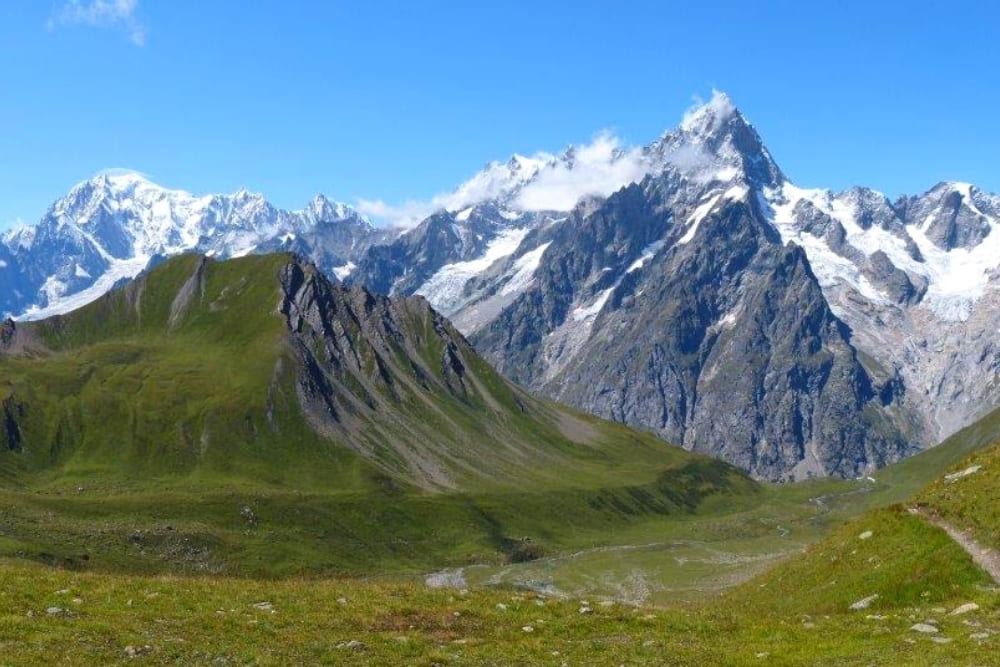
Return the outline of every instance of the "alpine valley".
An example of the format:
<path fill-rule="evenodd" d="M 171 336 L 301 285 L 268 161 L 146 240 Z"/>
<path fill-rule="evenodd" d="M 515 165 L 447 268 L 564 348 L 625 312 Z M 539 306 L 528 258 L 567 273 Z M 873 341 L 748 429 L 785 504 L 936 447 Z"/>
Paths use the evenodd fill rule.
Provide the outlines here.
<path fill-rule="evenodd" d="M 286 250 L 312 262 L 332 280 L 392 296 L 422 296 L 504 375 L 526 389 L 589 413 L 651 432 L 684 448 L 724 459 L 761 480 L 796 480 L 819 476 L 858 477 L 936 444 L 1000 405 L 1000 351 L 994 341 L 1000 322 L 1000 198 L 963 183 L 941 183 L 922 195 L 891 200 L 863 186 L 839 193 L 797 186 L 783 173 L 757 133 L 725 94 L 717 93 L 708 103 L 687 112 L 679 126 L 642 148 L 624 148 L 603 135 L 588 146 L 494 163 L 436 202 L 440 209 L 407 228 L 376 227 L 350 206 L 318 196 L 301 211 L 281 210 L 249 192 L 201 197 L 159 187 L 138 174 L 113 172 L 83 182 L 51 207 L 37 225 L 7 232 L 0 243 L 0 309 L 17 320 L 37 319 L 78 308 L 170 256 L 195 251 L 218 259 Z"/>
<path fill-rule="evenodd" d="M 249 192 L 201 196 L 160 187 L 138 173 L 110 171 L 78 184 L 33 226 L 7 231 L 0 242 L 0 662 L 4 664 L 541 664 L 995 664 L 1000 627 L 1000 517 L 995 490 L 1000 478 L 1000 229 L 1000 198 L 956 182 L 895 201 L 864 187 L 838 193 L 793 185 L 730 98 L 718 93 L 653 143 L 630 149 L 601 134 L 590 145 L 491 164 L 404 225 L 374 225 L 358 209 L 317 196 L 301 210 L 284 210 Z"/>

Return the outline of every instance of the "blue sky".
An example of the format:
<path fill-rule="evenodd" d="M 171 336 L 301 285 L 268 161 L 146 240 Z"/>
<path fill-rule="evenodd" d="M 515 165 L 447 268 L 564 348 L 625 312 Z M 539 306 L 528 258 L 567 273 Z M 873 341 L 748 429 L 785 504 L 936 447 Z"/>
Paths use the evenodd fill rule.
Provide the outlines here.
<path fill-rule="evenodd" d="M 587 142 L 600 130 L 611 129 L 628 144 L 646 143 L 677 123 L 696 95 L 707 98 L 714 87 L 727 92 L 760 132 L 786 174 L 800 185 L 840 188 L 863 183 L 894 195 L 921 192 L 940 180 L 963 180 L 1000 192 L 998 113 L 1000 98 L 1000 51 L 995 36 L 1000 4 L 977 2 L 497 2 L 493 3 L 132 0 L 5 0 L 0 39 L 0 226 L 34 221 L 68 188 L 103 168 L 124 167 L 142 171 L 164 185 L 201 193 L 250 187 L 284 207 L 299 207 L 318 191 L 336 199 L 425 200 L 460 183 L 489 160 Z"/>

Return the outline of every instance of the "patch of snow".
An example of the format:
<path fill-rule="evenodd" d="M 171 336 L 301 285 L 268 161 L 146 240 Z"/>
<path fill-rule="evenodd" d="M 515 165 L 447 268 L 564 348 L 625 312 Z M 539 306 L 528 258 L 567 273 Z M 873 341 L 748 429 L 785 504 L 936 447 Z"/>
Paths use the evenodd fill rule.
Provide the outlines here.
<path fill-rule="evenodd" d="M 62 297 L 65 292 L 67 285 L 55 276 L 50 276 L 45 281 L 40 291 L 45 295 L 45 298 L 48 303 L 52 303 Z"/>
<path fill-rule="evenodd" d="M 514 272 L 510 279 L 500 291 L 501 295 L 506 296 L 524 291 L 533 281 L 535 272 L 540 264 L 543 254 L 552 242 L 547 242 L 524 254 L 515 261 L 512 268 Z"/>
<path fill-rule="evenodd" d="M 684 235 L 679 239 L 678 244 L 685 244 L 691 241 L 694 237 L 701 222 L 709 213 L 722 196 L 721 194 L 717 194 L 695 208 L 688 220 L 688 228 Z"/>
<path fill-rule="evenodd" d="M 460 222 L 464 222 L 468 220 L 470 216 L 474 209 L 474 207 L 470 206 L 458 212 L 455 216 L 455 220 Z"/>
<path fill-rule="evenodd" d="M 74 275 L 79 278 L 87 279 L 92 277 L 78 262 L 75 267 Z"/>
<path fill-rule="evenodd" d="M 642 250 L 640 257 L 636 260 L 627 268 L 626 273 L 631 273 L 642 268 L 646 262 L 653 258 L 665 245 L 665 240 L 659 240 L 651 243 Z M 606 268 L 601 270 L 611 270 L 610 268 Z"/>
<path fill-rule="evenodd" d="M 14 319 L 23 320 L 36 320 L 71 311 L 84 306 L 98 299 L 112 288 L 119 280 L 135 278 L 148 264 L 150 258 L 145 256 L 114 261 L 106 272 L 102 275 L 88 288 L 65 297 L 55 284 L 60 282 L 50 277 L 46 282 L 43 290 L 51 290 L 48 305 L 42 308 L 33 307 Z"/>
<path fill-rule="evenodd" d="M 468 280 L 484 272 L 497 261 L 514 253 L 528 232 L 529 228 L 504 230 L 493 239 L 487 247 L 483 255 L 477 259 L 445 265 L 414 292 L 428 299 L 432 306 L 446 316 L 450 315 L 459 309 L 467 299 L 463 294 L 463 289 Z"/>
<path fill-rule="evenodd" d="M 342 281 L 348 277 L 358 266 L 354 263 L 350 261 L 347 264 L 334 268 L 333 272 L 336 278 Z"/>
<path fill-rule="evenodd" d="M 36 237 L 37 228 L 27 226 L 12 230 L 4 239 L 5 243 L 14 247 L 24 250 L 28 250 L 33 247 Z"/>
<path fill-rule="evenodd" d="M 621 283 L 619 279 L 615 284 L 601 292 L 593 303 L 589 306 L 576 308 L 572 313 L 573 320 L 577 322 L 581 322 L 590 318 L 594 317 L 601 311 L 614 289 Z"/>
<path fill-rule="evenodd" d="M 506 220 L 510 221 L 514 221 L 518 220 L 523 217 L 523 213 L 506 210 L 499 210 L 499 215 Z"/>
<path fill-rule="evenodd" d="M 747 195 L 749 191 L 747 187 L 743 185 L 736 185 L 729 188 L 723 195 L 723 199 L 736 201 L 742 199 Z"/>
<path fill-rule="evenodd" d="M 703 203 L 696 207 L 689 217 L 687 222 L 688 228 L 684 235 L 677 241 L 680 246 L 687 243 L 693 239 L 701 223 L 704 219 L 720 201 L 731 200 L 738 200 L 744 198 L 748 192 L 747 186 L 737 185 L 730 188 L 723 193 L 717 194 L 713 196 Z"/>
<path fill-rule="evenodd" d="M 720 181 L 730 181 L 737 177 L 740 172 L 738 168 L 733 166 L 720 168 L 714 175 L 714 179 Z"/>
<path fill-rule="evenodd" d="M 736 324 L 738 317 L 738 309 L 733 309 L 727 313 L 715 324 L 718 329 L 729 328 Z"/>

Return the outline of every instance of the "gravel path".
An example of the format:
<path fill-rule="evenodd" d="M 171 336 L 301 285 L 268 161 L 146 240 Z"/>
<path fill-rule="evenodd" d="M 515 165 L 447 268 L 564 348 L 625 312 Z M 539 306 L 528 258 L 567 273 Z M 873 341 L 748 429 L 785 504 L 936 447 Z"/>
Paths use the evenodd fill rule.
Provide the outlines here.
<path fill-rule="evenodd" d="M 988 573 L 993 579 L 995 583 L 1000 584 L 1000 556 L 995 549 L 985 547 L 975 540 L 968 531 L 961 530 L 946 522 L 934 513 L 911 507 L 907 509 L 911 514 L 919 516 L 945 531 L 955 543 L 968 553 L 975 563 Z"/>

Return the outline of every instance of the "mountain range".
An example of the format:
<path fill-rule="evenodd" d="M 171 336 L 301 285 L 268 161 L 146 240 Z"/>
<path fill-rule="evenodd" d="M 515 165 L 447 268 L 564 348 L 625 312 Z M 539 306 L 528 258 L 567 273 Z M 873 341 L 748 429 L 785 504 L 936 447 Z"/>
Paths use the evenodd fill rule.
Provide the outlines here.
<path fill-rule="evenodd" d="M 729 460 L 758 478 L 787 480 L 826 475 L 857 476 L 935 444 L 1000 404 L 996 377 L 1000 353 L 992 339 L 999 328 L 1000 198 L 963 183 L 941 183 L 922 195 L 895 199 L 861 186 L 841 193 L 798 187 L 782 172 L 758 133 L 725 94 L 685 114 L 680 125 L 643 148 L 623 148 L 604 138 L 587 147 L 493 163 L 442 200 L 443 207 L 409 229 L 378 229 L 351 207 L 318 197 L 301 211 L 284 211 L 247 192 L 199 197 L 158 187 L 137 174 L 104 174 L 81 184 L 53 205 L 37 225 L 9 232 L 0 241 L 0 311 L 28 320 L 78 307 L 168 256 L 192 250 L 223 258 L 287 249 L 309 259 L 332 278 L 382 294 L 423 297 L 507 377 L 538 394 L 656 433 L 671 442 Z"/>

